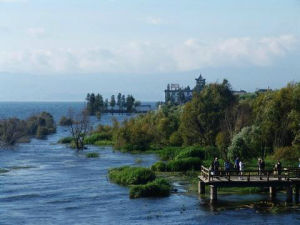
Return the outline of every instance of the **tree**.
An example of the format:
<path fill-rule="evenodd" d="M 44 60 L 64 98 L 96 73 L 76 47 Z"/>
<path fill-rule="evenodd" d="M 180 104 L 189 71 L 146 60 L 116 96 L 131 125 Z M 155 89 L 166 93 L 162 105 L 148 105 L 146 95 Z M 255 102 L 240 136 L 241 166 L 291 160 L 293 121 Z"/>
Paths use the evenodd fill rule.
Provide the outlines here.
<path fill-rule="evenodd" d="M 122 94 L 120 93 L 118 93 L 117 98 L 117 105 L 120 111 L 122 108 Z"/>
<path fill-rule="evenodd" d="M 226 160 L 229 158 L 227 156 L 228 154 L 227 150 L 229 145 L 230 145 L 230 138 L 228 134 L 229 133 L 227 133 L 223 131 L 222 131 L 218 133 L 216 137 L 216 145 L 218 148 L 220 152 L 223 159 Z"/>
<path fill-rule="evenodd" d="M 78 150 L 83 150 L 84 148 L 84 140 L 89 131 L 90 127 L 89 126 L 89 116 L 87 111 L 85 110 L 82 111 L 76 114 L 74 112 L 71 108 L 69 111 L 69 118 L 72 122 L 69 127 L 70 127 L 70 132 L 72 136 L 74 143 L 74 147 Z"/>
<path fill-rule="evenodd" d="M 288 86 L 277 91 L 270 91 L 258 95 L 253 104 L 253 108 L 255 121 L 254 121 L 257 126 L 261 127 L 262 135 L 265 147 L 269 148 L 272 150 L 279 147 L 289 146 L 292 145 L 293 140 L 300 129 L 300 83 L 293 83 L 286 85 Z"/>
<path fill-rule="evenodd" d="M 114 108 L 116 104 L 115 97 L 113 94 L 111 97 L 110 105 L 112 109 Z"/>
<path fill-rule="evenodd" d="M 107 110 L 108 110 L 109 102 L 107 98 L 106 97 L 104 104 L 104 109 Z"/>
<path fill-rule="evenodd" d="M 233 137 L 232 142 L 229 148 L 228 149 L 228 158 L 233 159 L 238 156 L 239 157 L 246 159 L 259 156 L 264 158 L 265 154 L 264 149 L 262 144 L 261 133 L 260 134 L 261 129 L 259 127 L 255 126 L 251 126 L 249 127 L 245 127 L 237 134 Z"/>
<path fill-rule="evenodd" d="M 11 118 L 9 119 L 4 119 L 0 121 L 0 143 L 2 146 L 6 146 L 13 145 L 17 142 L 25 135 L 26 135 L 26 124 L 22 121 L 16 118 Z"/>
<path fill-rule="evenodd" d="M 132 95 L 128 95 L 126 99 L 126 102 L 127 112 L 133 112 L 135 100 Z"/>
<path fill-rule="evenodd" d="M 126 100 L 125 95 L 122 95 L 121 100 L 121 107 L 123 110 L 126 106 Z"/>
<path fill-rule="evenodd" d="M 226 109 L 236 103 L 236 99 L 232 92 L 228 81 L 224 80 L 222 84 L 216 83 L 210 84 L 203 89 L 200 93 L 194 93 L 193 97 L 191 101 L 185 104 L 181 118 L 181 122 L 180 129 L 182 133 L 182 136 L 186 145 L 194 144 L 205 145 L 214 145 L 215 143 L 217 133 L 221 131 L 221 123 L 224 119 Z"/>
<path fill-rule="evenodd" d="M 102 95 L 98 94 L 97 94 L 95 98 L 95 112 L 102 112 L 103 110 L 104 104 Z"/>

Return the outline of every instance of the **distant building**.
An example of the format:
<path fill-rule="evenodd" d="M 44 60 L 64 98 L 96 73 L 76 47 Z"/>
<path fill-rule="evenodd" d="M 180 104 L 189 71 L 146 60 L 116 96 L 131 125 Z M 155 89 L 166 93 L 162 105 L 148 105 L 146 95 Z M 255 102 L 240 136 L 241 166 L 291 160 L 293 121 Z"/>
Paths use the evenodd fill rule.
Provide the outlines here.
<path fill-rule="evenodd" d="M 232 91 L 234 95 L 236 95 L 240 96 L 248 93 L 244 90 L 240 90 L 238 91 Z"/>
<path fill-rule="evenodd" d="M 272 91 L 273 90 L 268 87 L 267 89 L 256 89 L 255 93 L 259 94 L 260 93 L 264 93 L 268 91 Z"/>
<path fill-rule="evenodd" d="M 180 87 L 180 85 L 178 84 L 169 84 L 168 83 L 167 88 L 165 91 L 165 102 L 170 102 L 174 104 L 183 104 L 191 100 L 192 98 L 193 92 L 201 92 L 203 89 L 206 83 L 206 80 L 203 78 L 201 74 L 200 75 L 199 77 L 195 79 L 196 81 L 196 85 L 192 90 L 189 86 L 185 87 Z"/>

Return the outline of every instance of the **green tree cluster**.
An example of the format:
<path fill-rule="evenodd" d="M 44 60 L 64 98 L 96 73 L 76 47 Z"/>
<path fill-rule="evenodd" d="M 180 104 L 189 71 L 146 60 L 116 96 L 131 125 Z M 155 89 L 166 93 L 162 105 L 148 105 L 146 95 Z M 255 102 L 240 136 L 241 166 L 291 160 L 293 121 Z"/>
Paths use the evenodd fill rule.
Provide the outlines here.
<path fill-rule="evenodd" d="M 113 136 L 115 147 L 130 151 L 136 150 L 160 149 L 166 146 L 211 146 L 218 149 L 218 156 L 224 159 L 232 159 L 238 156 L 247 159 L 258 157 L 264 158 L 277 152 L 277 155 L 285 155 L 290 159 L 293 154 L 296 161 L 300 146 L 300 83 L 291 83 L 282 89 L 263 93 L 257 93 L 244 97 L 240 97 L 234 94 L 228 81 L 226 79 L 221 83 L 214 83 L 206 85 L 200 93 L 195 93 L 191 101 L 182 106 L 172 106 L 167 104 L 160 107 L 157 111 L 148 113 L 131 119 L 126 121 L 115 130 Z"/>
<path fill-rule="evenodd" d="M 0 120 L 0 145 L 13 145 L 19 142 L 26 140 L 31 137 L 44 138 L 46 135 L 51 134 L 56 132 L 56 125 L 52 115 L 46 112 L 42 112 L 40 114 L 32 116 L 25 120 L 21 120 L 17 118 L 12 118 L 4 119 Z"/>
<path fill-rule="evenodd" d="M 140 105 L 140 102 L 135 100 L 135 98 L 131 95 L 127 95 L 127 98 L 124 94 L 118 93 L 117 98 L 113 95 L 111 96 L 110 101 L 107 99 L 104 100 L 102 95 L 100 94 L 88 93 L 86 99 L 87 104 L 86 107 L 90 115 L 99 115 L 102 113 L 113 112 L 117 111 L 122 112 L 131 113 L 135 111 L 136 107 Z"/>

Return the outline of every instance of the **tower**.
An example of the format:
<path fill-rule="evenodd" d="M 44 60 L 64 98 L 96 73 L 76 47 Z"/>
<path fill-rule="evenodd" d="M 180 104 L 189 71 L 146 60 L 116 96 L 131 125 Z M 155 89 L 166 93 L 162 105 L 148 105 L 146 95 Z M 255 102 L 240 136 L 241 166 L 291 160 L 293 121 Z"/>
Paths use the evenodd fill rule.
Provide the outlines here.
<path fill-rule="evenodd" d="M 199 77 L 195 79 L 196 81 L 196 85 L 194 89 L 194 91 L 198 92 L 202 91 L 202 90 L 204 87 L 206 83 L 206 79 L 203 78 L 201 74 L 200 75 Z"/>

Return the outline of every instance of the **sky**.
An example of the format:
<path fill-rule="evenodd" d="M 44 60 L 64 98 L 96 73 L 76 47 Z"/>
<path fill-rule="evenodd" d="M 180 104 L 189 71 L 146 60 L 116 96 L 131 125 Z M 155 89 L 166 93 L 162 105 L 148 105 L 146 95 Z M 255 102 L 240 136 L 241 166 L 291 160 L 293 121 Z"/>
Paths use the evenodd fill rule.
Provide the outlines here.
<path fill-rule="evenodd" d="M 87 92 L 101 93 L 106 97 L 116 93 L 132 94 L 138 99 L 144 101 L 158 101 L 164 99 L 164 90 L 168 83 L 178 83 L 183 86 L 194 86 L 196 77 L 201 73 L 208 82 L 221 82 L 224 78 L 228 79 L 235 90 L 254 91 L 258 88 L 267 88 L 278 89 L 290 82 L 300 82 L 300 0 L 209 0 L 63 0 L 0 0 L 0 101 L 83 101 Z"/>

